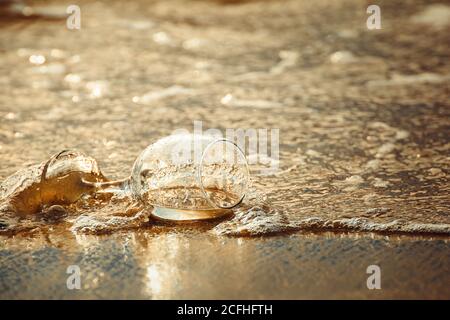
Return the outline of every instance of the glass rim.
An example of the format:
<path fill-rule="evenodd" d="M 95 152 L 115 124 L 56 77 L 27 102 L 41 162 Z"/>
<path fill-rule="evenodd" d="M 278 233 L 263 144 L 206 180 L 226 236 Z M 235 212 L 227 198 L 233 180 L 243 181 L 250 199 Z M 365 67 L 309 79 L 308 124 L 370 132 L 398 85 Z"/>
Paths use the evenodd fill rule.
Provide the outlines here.
<path fill-rule="evenodd" d="M 241 204 L 246 195 L 245 191 L 237 202 L 229 206 L 225 206 L 219 205 L 212 201 L 208 195 L 203 184 L 202 174 L 204 158 L 209 149 L 215 144 L 221 142 L 229 143 L 235 147 L 238 152 L 242 157 L 244 161 L 245 168 L 246 174 L 246 187 L 247 189 L 250 178 L 250 173 L 247 159 L 242 149 L 234 142 L 225 138 L 218 138 L 207 145 L 203 152 L 197 171 L 197 178 L 199 185 L 204 197 L 207 201 L 213 208 L 224 209 L 231 209 Z"/>

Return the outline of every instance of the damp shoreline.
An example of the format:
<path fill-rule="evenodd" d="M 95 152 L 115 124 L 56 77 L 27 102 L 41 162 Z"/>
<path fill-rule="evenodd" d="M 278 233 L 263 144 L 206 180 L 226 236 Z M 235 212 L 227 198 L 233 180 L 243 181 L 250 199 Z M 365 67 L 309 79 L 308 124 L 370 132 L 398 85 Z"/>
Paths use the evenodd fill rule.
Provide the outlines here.
<path fill-rule="evenodd" d="M 255 192 L 233 216 L 217 221 L 180 225 L 148 221 L 124 203 L 107 203 L 95 198 L 65 212 L 57 208 L 28 221 L 34 229 L 0 237 L 0 297 L 6 299 L 330 299 L 450 299 L 448 227 L 450 223 L 450 147 L 448 86 L 450 71 L 448 38 L 450 5 L 414 0 L 405 5 L 392 2 L 382 3 L 382 30 L 367 30 L 367 9 L 358 0 L 210 1 L 107 1 L 80 0 L 82 28 L 70 31 L 56 13 L 67 8 L 58 0 L 38 1 L 40 17 L 0 16 L 0 182 L 24 167 L 41 162 L 63 149 L 79 150 L 97 160 L 103 174 L 111 180 L 127 178 L 138 154 L 152 143 L 178 129 L 192 131 L 195 121 L 201 121 L 204 130 L 279 129 L 279 155 L 255 152 L 246 156 L 260 161 L 250 167 Z M 81 290 L 67 290 L 67 267 L 78 264 L 84 275 Z M 378 264 L 382 271 L 382 290 L 367 290 L 367 267 Z M 71 230 L 78 219 L 81 232 Z"/>

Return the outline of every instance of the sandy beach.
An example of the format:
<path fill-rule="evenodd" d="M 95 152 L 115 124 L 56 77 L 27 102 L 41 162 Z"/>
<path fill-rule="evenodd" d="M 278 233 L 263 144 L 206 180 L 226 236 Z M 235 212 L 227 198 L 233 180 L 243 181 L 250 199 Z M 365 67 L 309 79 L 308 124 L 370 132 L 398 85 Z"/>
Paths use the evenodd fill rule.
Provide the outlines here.
<path fill-rule="evenodd" d="M 86 234 L 72 226 L 78 215 L 107 215 L 96 207 L 79 206 L 58 222 L 29 218 L 37 226 L 23 232 L 0 235 L 0 299 L 305 299 L 449 299 L 450 185 L 449 181 L 450 145 L 450 72 L 448 34 L 450 26 L 450 5 L 443 3 L 417 0 L 405 2 L 379 1 L 382 29 L 367 29 L 368 2 L 355 0 L 279 1 L 78 1 L 81 12 L 81 29 L 70 30 L 66 25 L 66 1 L 29 1 L 35 15 L 26 17 L 6 9 L 0 12 L 0 181 L 29 165 L 40 163 L 63 149 L 78 149 L 96 160 L 103 174 L 110 179 L 126 179 L 137 156 L 146 146 L 182 128 L 190 132 L 200 123 L 203 130 L 253 129 L 276 133 L 279 153 L 249 153 L 247 158 L 260 160 L 250 165 L 253 197 L 246 197 L 242 210 L 220 220 L 180 225 L 151 220 L 132 228 L 117 228 L 101 234 Z M 82 275 L 81 290 L 67 290 L 67 267 L 78 265 Z M 367 268 L 373 264 L 381 268 L 381 290 L 367 288 Z"/>

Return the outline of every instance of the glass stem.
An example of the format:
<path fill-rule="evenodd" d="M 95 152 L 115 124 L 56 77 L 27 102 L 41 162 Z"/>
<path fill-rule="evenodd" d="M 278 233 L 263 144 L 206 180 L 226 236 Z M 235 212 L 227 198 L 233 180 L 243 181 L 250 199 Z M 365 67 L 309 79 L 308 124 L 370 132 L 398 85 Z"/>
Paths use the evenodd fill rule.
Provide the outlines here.
<path fill-rule="evenodd" d="M 96 193 L 110 193 L 118 195 L 130 195 L 129 183 L 130 177 L 126 177 L 128 178 L 113 181 L 99 182 L 92 182 L 82 181 L 85 183 L 92 185 L 94 188 Z"/>

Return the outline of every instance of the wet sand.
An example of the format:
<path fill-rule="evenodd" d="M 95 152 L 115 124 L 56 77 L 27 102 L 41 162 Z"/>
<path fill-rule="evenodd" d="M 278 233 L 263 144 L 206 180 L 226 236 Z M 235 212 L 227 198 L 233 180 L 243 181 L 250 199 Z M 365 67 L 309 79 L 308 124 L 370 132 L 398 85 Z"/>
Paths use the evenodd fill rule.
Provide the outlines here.
<path fill-rule="evenodd" d="M 202 120 L 204 128 L 280 128 L 280 172 L 265 175 L 254 165 L 252 170 L 254 185 L 266 195 L 268 204 L 301 228 L 265 237 L 231 237 L 213 231 L 215 225 L 178 226 L 149 224 L 146 228 L 100 236 L 77 235 L 69 231 L 71 225 L 55 224 L 28 234 L 0 238 L 0 298 L 408 298 L 449 298 L 449 232 L 450 219 L 449 192 L 449 85 L 448 6 L 437 7 L 426 1 L 410 1 L 406 6 L 382 0 L 382 30 L 368 30 L 365 23 L 367 3 L 350 1 L 253 1 L 235 4 L 217 1 L 165 2 L 81 2 L 82 30 L 67 30 L 64 20 L 38 19 L 0 19 L 0 180 L 29 164 L 38 163 L 64 148 L 78 148 L 98 160 L 103 172 L 111 178 L 126 178 L 136 157 L 145 146 L 181 127 L 192 131 L 194 120 Z M 66 267 L 77 263 L 84 272 L 83 289 L 75 292 L 66 289 Z M 382 269 L 382 290 L 367 290 L 365 269 L 375 263 Z M 319 227 L 337 232 L 311 234 L 301 230 Z M 416 226 L 405 235 L 398 234 L 398 225 Z M 53 4 L 66 9 L 62 2 L 42 2 L 44 13 Z M 422 233 L 427 230 L 443 230 L 440 235 Z M 348 233 L 338 232 L 344 220 Z M 379 230 L 383 235 L 368 233 Z"/>
<path fill-rule="evenodd" d="M 449 270 L 448 239 L 393 236 L 387 237 L 368 234 L 302 233 L 256 238 L 234 238 L 213 236 L 201 229 L 157 226 L 150 231 L 122 232 L 109 236 L 74 235 L 51 229 L 47 234 L 26 239 L 14 238 L 2 241 L 3 248 L 0 252 L 0 284 L 2 298 L 55 299 L 229 299 L 370 299 L 392 298 L 413 299 L 448 299 L 450 293 L 448 285 L 450 279 Z M 378 265 L 381 269 L 381 290 L 369 290 L 366 285 L 367 277 L 366 270 L 369 265 Z M 67 290 L 66 283 L 68 275 L 66 271 L 69 265 L 79 265 L 81 272 L 81 290 Z"/>

